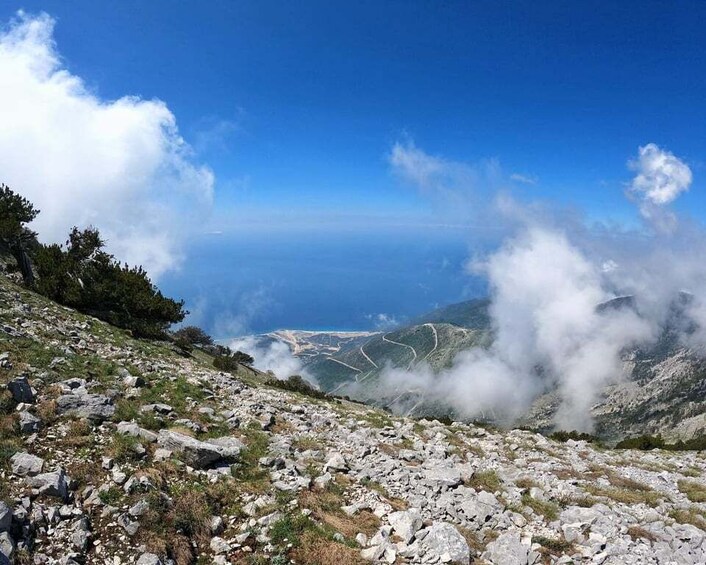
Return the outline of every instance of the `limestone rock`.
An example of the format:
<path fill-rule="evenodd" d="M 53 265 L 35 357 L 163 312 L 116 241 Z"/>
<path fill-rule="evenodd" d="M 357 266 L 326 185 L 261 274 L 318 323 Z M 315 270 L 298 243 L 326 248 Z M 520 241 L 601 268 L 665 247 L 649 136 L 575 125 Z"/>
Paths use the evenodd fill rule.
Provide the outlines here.
<path fill-rule="evenodd" d="M 418 530 L 422 527 L 423 522 L 421 512 L 417 508 L 412 508 L 408 510 L 393 512 L 388 515 L 387 518 L 395 533 L 402 539 L 405 544 L 409 544 Z"/>
<path fill-rule="evenodd" d="M 41 473 L 44 464 L 44 460 L 26 452 L 17 452 L 10 458 L 11 469 L 14 474 L 22 477 L 36 475 Z"/>
<path fill-rule="evenodd" d="M 423 539 L 422 543 L 432 555 L 437 556 L 443 561 L 456 563 L 466 565 L 470 563 L 470 549 L 465 539 L 454 526 L 445 522 L 434 522 L 427 532 Z"/>
<path fill-rule="evenodd" d="M 186 463 L 196 468 L 203 468 L 222 459 L 222 447 L 210 443 L 202 442 L 191 437 L 174 431 L 160 430 L 158 437 L 158 444 L 164 448 L 180 454 L 181 459 Z"/>
<path fill-rule="evenodd" d="M 62 468 L 55 471 L 41 474 L 31 477 L 26 477 L 25 480 L 30 486 L 38 489 L 40 493 L 45 495 L 59 498 L 66 501 L 69 493 L 67 477 Z"/>
<path fill-rule="evenodd" d="M 16 403 L 26 403 L 30 404 L 35 402 L 35 393 L 29 383 L 27 376 L 23 375 L 13 379 L 7 384 L 7 388 L 12 395 Z"/>
<path fill-rule="evenodd" d="M 486 550 L 483 557 L 495 565 L 527 565 L 530 552 L 530 547 L 522 543 L 521 537 L 519 531 L 514 531 L 501 534 L 496 540 L 487 545 Z"/>
<path fill-rule="evenodd" d="M 94 394 L 67 394 L 60 396 L 57 400 L 57 412 L 60 414 L 67 414 L 100 422 L 110 418 L 115 413 L 115 408 L 112 404 L 111 399 L 104 395 Z"/>
<path fill-rule="evenodd" d="M 30 434 L 38 432 L 41 424 L 41 420 L 27 410 L 24 410 L 19 413 L 19 426 L 21 434 Z"/>

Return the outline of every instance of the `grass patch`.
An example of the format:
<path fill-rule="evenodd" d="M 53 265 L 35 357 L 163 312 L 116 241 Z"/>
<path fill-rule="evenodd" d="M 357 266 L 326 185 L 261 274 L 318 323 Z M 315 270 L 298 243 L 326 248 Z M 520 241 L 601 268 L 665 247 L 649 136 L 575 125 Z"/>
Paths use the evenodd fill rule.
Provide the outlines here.
<path fill-rule="evenodd" d="M 359 549 L 353 548 L 319 535 L 315 532 L 305 532 L 301 539 L 300 546 L 292 552 L 292 556 L 296 562 L 311 565 L 363 565 L 367 564 L 360 555 Z"/>
<path fill-rule="evenodd" d="M 211 536 L 210 531 L 211 508 L 204 493 L 198 484 L 172 489 L 171 496 L 172 503 L 161 493 L 157 491 L 150 492 L 147 497 L 149 508 L 140 520 L 142 526 L 138 532 L 139 541 L 145 544 L 150 551 L 161 554 L 167 554 L 179 565 L 191 565 L 195 560 L 199 552 L 207 548 Z"/>
<path fill-rule="evenodd" d="M 577 506 L 587 508 L 594 506 L 598 501 L 592 497 L 588 495 L 569 495 L 567 496 L 562 496 L 559 500 L 559 505 L 563 508 L 570 506 Z"/>
<path fill-rule="evenodd" d="M 695 481 L 683 480 L 679 480 L 677 484 L 678 484 L 679 491 L 686 495 L 689 500 L 697 503 L 706 502 L 706 485 Z"/>
<path fill-rule="evenodd" d="M 117 506 L 120 502 L 122 498 L 123 494 L 122 490 L 114 486 L 112 486 L 106 490 L 104 490 L 99 492 L 99 498 L 104 504 L 112 506 Z"/>
<path fill-rule="evenodd" d="M 286 515 L 273 524 L 269 533 L 272 543 L 279 545 L 290 543 L 295 547 L 299 547 L 301 543 L 301 537 L 304 532 L 312 530 L 316 528 L 315 523 L 308 517 L 301 514 L 295 515 Z"/>
<path fill-rule="evenodd" d="M 139 459 L 139 456 L 136 449 L 139 442 L 137 438 L 119 433 L 115 433 L 112 437 L 108 452 L 118 463 L 132 461 Z"/>
<path fill-rule="evenodd" d="M 561 555 L 573 548 L 571 543 L 563 539 L 544 537 L 546 536 L 532 536 L 532 543 L 537 543 L 549 554 L 556 556 Z"/>
<path fill-rule="evenodd" d="M 547 501 L 543 501 L 532 497 L 527 493 L 523 494 L 521 499 L 523 505 L 532 509 L 536 513 L 542 516 L 546 519 L 550 521 L 556 520 L 558 518 L 559 508 L 557 504 Z"/>
<path fill-rule="evenodd" d="M 653 533 L 640 526 L 635 525 L 629 526 L 627 532 L 630 537 L 635 541 L 639 539 L 644 539 L 651 542 L 656 542 L 658 539 Z"/>
<path fill-rule="evenodd" d="M 689 524 L 706 531 L 706 512 L 695 506 L 691 506 L 688 508 L 672 509 L 669 513 L 670 518 L 681 524 Z"/>
<path fill-rule="evenodd" d="M 386 413 L 379 411 L 370 411 L 363 414 L 362 418 L 372 427 L 380 429 L 392 426 L 393 423 L 391 418 Z"/>
<path fill-rule="evenodd" d="M 258 427 L 257 423 L 253 423 L 249 427 L 245 429 L 246 440 L 246 448 L 241 451 L 239 462 L 232 467 L 232 475 L 241 485 L 241 489 L 253 492 L 263 492 L 269 484 L 269 471 L 259 466 L 259 459 L 266 456 L 268 452 L 269 442 L 269 436 Z"/>
<path fill-rule="evenodd" d="M 466 486 L 478 490 L 484 490 L 492 493 L 498 491 L 502 490 L 502 484 L 495 470 L 487 470 L 485 471 L 476 471 L 470 479 L 466 481 Z"/>
<path fill-rule="evenodd" d="M 657 492 L 649 490 L 638 490 L 627 488 L 603 487 L 596 485 L 587 485 L 585 488 L 588 493 L 594 496 L 608 498 L 617 502 L 630 505 L 635 504 L 646 504 L 653 507 L 657 505 L 659 501 L 663 496 Z"/>
<path fill-rule="evenodd" d="M 515 481 L 515 485 L 519 488 L 528 490 L 539 485 L 532 479 L 528 477 L 521 477 Z"/>
<path fill-rule="evenodd" d="M 295 439 L 292 443 L 293 448 L 300 451 L 315 450 L 319 450 L 322 448 L 321 441 L 314 438 L 310 436 L 302 436 Z"/>
<path fill-rule="evenodd" d="M 195 402 L 204 400 L 205 394 L 202 388 L 189 382 L 185 377 L 181 376 L 173 380 L 167 379 L 162 379 L 154 383 L 149 387 L 142 390 L 141 397 L 142 401 L 147 404 L 158 403 L 165 403 L 170 405 L 178 414 L 185 415 L 189 408 L 189 399 Z"/>

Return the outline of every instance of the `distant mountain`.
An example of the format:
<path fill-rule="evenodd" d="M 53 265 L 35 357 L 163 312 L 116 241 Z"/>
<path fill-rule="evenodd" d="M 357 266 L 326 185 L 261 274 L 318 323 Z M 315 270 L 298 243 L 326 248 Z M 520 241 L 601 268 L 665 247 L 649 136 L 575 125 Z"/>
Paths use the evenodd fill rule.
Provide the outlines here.
<path fill-rule="evenodd" d="M 490 317 L 489 312 L 490 300 L 486 298 L 481 298 L 462 302 L 444 306 L 421 316 L 412 322 L 413 325 L 418 325 L 426 323 L 443 323 L 455 325 L 461 327 L 472 329 L 484 330 L 490 328 Z"/>
<path fill-rule="evenodd" d="M 288 344 L 292 352 L 302 360 L 307 371 L 316 377 L 323 390 L 349 395 L 379 406 L 405 406 L 408 414 L 415 416 L 457 416 L 444 407 L 427 399 L 411 385 L 403 385 L 393 391 L 379 387 L 379 376 L 386 367 L 409 369 L 426 362 L 434 372 L 450 366 L 458 353 L 472 347 L 488 347 L 492 341 L 488 299 L 476 299 L 443 307 L 417 318 L 409 325 L 386 332 L 309 332 L 284 330 L 261 336 L 263 340 L 280 340 Z M 648 347 L 623 351 L 623 378 L 620 383 L 606 388 L 603 397 L 592 410 L 600 434 L 608 439 L 645 433 L 662 433 L 669 437 L 687 438 L 706 432 L 706 360 L 698 353 L 683 346 L 680 336 L 693 330 L 693 322 L 688 318 L 687 308 L 694 296 L 681 292 L 670 306 L 670 314 L 658 340 Z M 538 398 L 521 420 L 521 424 L 540 430 L 551 430 L 558 403 L 557 394 L 551 390 Z M 620 296 L 596 306 L 598 312 L 631 309 L 640 314 L 633 296 Z"/>

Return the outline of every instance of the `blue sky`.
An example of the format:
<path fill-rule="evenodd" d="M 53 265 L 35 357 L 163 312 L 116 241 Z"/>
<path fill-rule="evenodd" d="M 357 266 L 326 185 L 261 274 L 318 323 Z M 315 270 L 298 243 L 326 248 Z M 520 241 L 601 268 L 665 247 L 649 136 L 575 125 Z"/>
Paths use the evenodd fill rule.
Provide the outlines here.
<path fill-rule="evenodd" d="M 228 327 L 257 332 L 282 326 L 369 328 L 372 315 L 383 313 L 403 320 L 440 303 L 452 302 L 482 291 L 482 285 L 462 274 L 464 258 L 493 244 L 493 231 L 438 227 L 459 220 L 449 206 L 396 175 L 388 159 L 395 142 L 411 143 L 430 155 L 475 171 L 497 167 L 500 180 L 475 179 L 475 193 L 508 190 L 520 200 L 539 200 L 576 208 L 591 221 L 614 221 L 637 227 L 639 214 L 623 194 L 632 174 L 625 165 L 645 143 L 657 143 L 688 163 L 694 175 L 693 186 L 673 206 L 703 220 L 704 197 L 700 189 L 706 145 L 706 36 L 702 29 L 706 8 L 704 2 L 533 2 L 389 1 L 384 2 L 86 1 L 3 2 L 0 19 L 7 23 L 20 7 L 31 13 L 46 12 L 56 20 L 54 38 L 65 67 L 105 101 L 129 94 L 163 100 L 175 117 L 180 132 L 195 152 L 191 159 L 210 168 L 214 174 L 212 211 L 199 221 L 201 230 L 186 242 L 183 267 L 159 278 L 166 291 L 182 295 L 214 332 L 220 311 L 235 312 L 251 293 L 271 293 L 260 312 Z M 436 257 L 445 268 L 427 276 L 421 267 Z M 216 275 L 203 273 L 216 260 L 224 264 Z M 347 269 L 361 257 L 369 257 L 354 274 Z M 335 294 L 349 297 L 339 302 L 320 299 Z M 385 259 L 393 253 L 403 258 L 390 266 Z M 480 220 L 476 216 L 460 218 L 469 225 Z"/>

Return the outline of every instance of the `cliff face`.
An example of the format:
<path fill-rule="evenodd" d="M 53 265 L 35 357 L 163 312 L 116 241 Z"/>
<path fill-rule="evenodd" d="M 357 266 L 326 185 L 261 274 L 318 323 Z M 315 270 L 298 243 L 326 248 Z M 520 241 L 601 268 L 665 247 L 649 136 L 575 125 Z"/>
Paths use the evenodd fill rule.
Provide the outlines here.
<path fill-rule="evenodd" d="M 124 332 L 40 298 L 0 277 L 0 504 L 0 562 L 37 563 L 315 563 L 323 565 L 371 562 L 532 564 L 537 563 L 697 563 L 706 561 L 706 462 L 699 453 L 643 452 L 601 450 L 583 442 L 558 443 L 525 431 L 498 432 L 471 425 L 399 418 L 363 405 L 333 399 L 319 400 L 264 386 L 262 375 L 243 367 L 231 375 L 216 371 L 202 351 L 187 359 L 165 344 L 133 340 Z"/>

